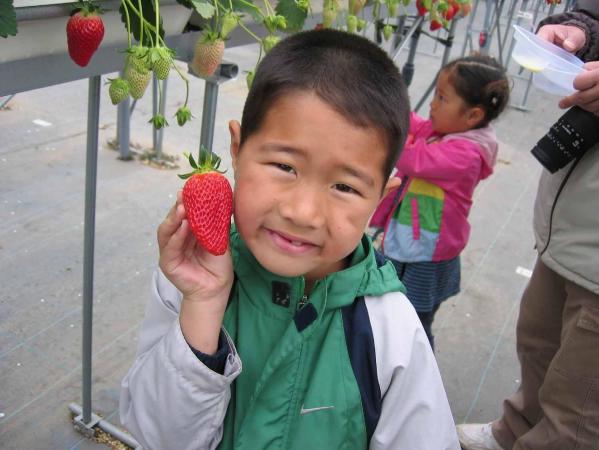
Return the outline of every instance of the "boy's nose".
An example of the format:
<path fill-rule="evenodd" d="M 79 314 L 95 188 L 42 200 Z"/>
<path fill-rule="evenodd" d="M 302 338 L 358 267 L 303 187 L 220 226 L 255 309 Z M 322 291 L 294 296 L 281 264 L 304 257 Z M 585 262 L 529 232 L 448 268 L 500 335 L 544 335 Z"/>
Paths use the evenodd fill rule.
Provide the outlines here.
<path fill-rule="evenodd" d="M 317 188 L 303 186 L 299 186 L 281 199 L 279 207 L 280 213 L 284 218 L 292 222 L 296 226 L 304 228 L 317 228 L 324 225 L 324 219 L 323 196 L 327 195 Z"/>

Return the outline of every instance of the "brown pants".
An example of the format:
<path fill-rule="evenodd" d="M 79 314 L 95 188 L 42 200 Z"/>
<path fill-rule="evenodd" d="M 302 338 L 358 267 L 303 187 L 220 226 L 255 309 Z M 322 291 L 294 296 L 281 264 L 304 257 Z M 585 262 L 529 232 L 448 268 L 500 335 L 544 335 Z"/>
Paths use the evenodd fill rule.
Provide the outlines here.
<path fill-rule="evenodd" d="M 530 281 L 522 297 L 517 327 L 517 352 L 521 367 L 521 384 L 517 392 L 504 401 L 504 412 L 501 418 L 493 423 L 493 434 L 502 447 L 507 450 L 599 450 L 599 296 L 565 279 L 550 269 L 538 259 Z"/>

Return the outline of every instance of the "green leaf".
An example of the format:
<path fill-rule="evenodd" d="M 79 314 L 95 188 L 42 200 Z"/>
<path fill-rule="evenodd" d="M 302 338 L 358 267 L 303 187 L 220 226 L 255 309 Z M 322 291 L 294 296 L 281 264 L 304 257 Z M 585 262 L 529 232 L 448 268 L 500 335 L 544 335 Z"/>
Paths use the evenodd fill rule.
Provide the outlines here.
<path fill-rule="evenodd" d="M 192 168 L 197 169 L 198 167 L 191 153 L 189 154 L 188 155 L 188 159 L 190 164 Z"/>
<path fill-rule="evenodd" d="M 195 9 L 200 16 L 205 19 L 209 19 L 213 17 L 215 12 L 215 7 L 210 3 L 204 0 L 191 0 L 192 3 Z"/>
<path fill-rule="evenodd" d="M 260 9 L 254 4 L 252 0 L 232 0 L 233 9 L 234 11 L 243 12 L 250 14 L 255 22 L 261 23 L 263 19 Z"/>
<path fill-rule="evenodd" d="M 302 31 L 307 15 L 307 10 L 300 8 L 296 0 L 280 0 L 275 9 L 277 14 L 285 17 L 287 26 L 285 31 L 290 33 Z"/>
<path fill-rule="evenodd" d="M 16 12 L 13 6 L 13 0 L 0 0 L 0 36 L 6 38 L 10 35 L 14 37 L 17 33 L 17 29 Z"/>
<path fill-rule="evenodd" d="M 138 8 L 138 2 L 141 2 L 144 19 L 147 21 L 144 25 L 144 37 L 142 45 L 151 47 L 156 34 L 155 27 L 155 17 L 154 0 L 130 0 L 137 10 Z M 122 21 L 126 27 L 127 21 L 125 11 L 126 7 L 129 14 L 132 35 L 139 43 L 141 35 L 141 23 L 140 19 L 133 8 L 126 2 L 121 2 L 121 5 L 119 9 Z M 159 35 L 164 38 L 164 33 L 162 17 L 159 17 Z"/>

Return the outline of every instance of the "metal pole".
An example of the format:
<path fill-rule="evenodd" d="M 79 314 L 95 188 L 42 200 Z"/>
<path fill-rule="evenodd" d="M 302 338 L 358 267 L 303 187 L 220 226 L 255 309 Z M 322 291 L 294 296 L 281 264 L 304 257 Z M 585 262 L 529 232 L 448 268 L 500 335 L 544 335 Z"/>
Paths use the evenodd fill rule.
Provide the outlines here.
<path fill-rule="evenodd" d="M 95 212 L 96 196 L 99 116 L 100 110 L 100 98 L 101 76 L 89 77 L 88 107 L 86 171 L 85 192 L 84 251 L 83 276 L 83 326 L 82 357 L 83 387 L 82 391 L 83 401 L 83 421 L 88 424 L 91 420 L 92 398 L 92 338 L 93 316 L 93 281 L 94 259 Z"/>
<path fill-rule="evenodd" d="M 510 34 L 511 23 L 513 19 L 514 13 L 519 0 L 512 0 L 512 1 L 508 10 L 507 24 L 505 34 L 503 38 L 502 45 L 503 48 L 505 48 L 507 41 L 508 37 Z"/>
<path fill-rule="evenodd" d="M 414 72 L 414 62 L 419 39 L 421 32 L 423 22 L 420 17 L 419 20 L 410 39 L 410 47 L 408 57 L 402 69 L 402 76 L 406 86 L 410 85 L 413 78 Z"/>
<path fill-rule="evenodd" d="M 167 91 L 167 79 L 161 81 L 153 74 L 153 113 L 154 117 L 158 113 L 164 116 Z M 157 130 L 153 127 L 153 148 L 157 159 L 162 159 L 162 149 L 164 128 Z M 160 86 L 162 89 L 162 96 L 160 96 Z"/>
<path fill-rule="evenodd" d="M 526 13 L 527 4 L 528 0 L 523 0 L 518 14 L 516 20 L 516 25 L 520 25 L 522 19 Z M 506 55 L 506 58 L 504 62 L 504 67 L 508 67 L 513 50 L 515 46 L 515 40 L 512 34 L 512 38 L 511 40 L 509 49 Z"/>
<path fill-rule="evenodd" d="M 495 22 L 494 27 L 495 25 L 497 33 L 498 51 L 498 56 L 500 63 L 503 59 L 503 46 L 501 34 L 501 23 L 500 18 L 503 8 L 505 4 L 505 0 L 495 0 Z"/>
<path fill-rule="evenodd" d="M 205 80 L 205 90 L 203 107 L 202 118 L 200 142 L 200 147 L 204 147 L 212 151 L 215 120 L 219 87 L 217 82 L 209 80 Z"/>
<path fill-rule="evenodd" d="M 165 109 L 167 94 L 168 78 L 162 81 L 162 100 L 159 106 L 160 114 L 164 116 L 165 114 Z M 161 129 L 159 133 L 159 139 L 157 143 L 155 148 L 158 155 L 162 158 L 163 137 L 164 133 L 164 129 Z"/>
<path fill-rule="evenodd" d="M 467 27 L 461 54 L 462 58 L 465 55 L 468 42 L 470 42 L 472 48 L 472 37 L 471 39 L 472 31 L 472 26 L 476 15 L 480 0 L 475 0 L 473 8 L 470 14 L 469 21 Z"/>
<path fill-rule="evenodd" d="M 407 43 L 409 38 L 411 38 L 416 32 L 420 33 L 421 25 L 423 22 L 423 17 L 417 17 L 402 40 L 395 48 L 394 53 L 392 56 L 393 61 L 395 61 Z M 414 60 L 415 52 L 411 59 Z M 416 52 L 416 50 L 413 51 Z M 417 45 L 417 40 L 416 43 Z"/>
<path fill-rule="evenodd" d="M 130 152 L 130 96 L 117 105 L 117 143 L 120 155 L 119 158 L 126 161 L 132 159 Z M 123 72 L 121 72 L 120 77 L 124 77 Z"/>
<path fill-rule="evenodd" d="M 493 9 L 493 0 L 486 0 L 486 7 L 483 28 L 480 32 L 479 37 L 479 47 L 480 53 L 484 55 L 488 55 L 492 38 L 492 34 L 490 33 L 491 23 L 491 16 Z"/>
<path fill-rule="evenodd" d="M 457 20 L 452 20 L 450 27 L 448 31 L 448 36 L 444 42 L 445 48 L 442 59 L 441 67 L 445 66 L 449 60 L 451 49 L 453 45 L 453 41 L 455 33 L 456 24 Z M 418 112 L 430 94 L 433 90 L 436 84 L 436 76 L 432 83 L 430 84 L 425 93 L 421 98 L 415 108 L 415 111 Z"/>
<path fill-rule="evenodd" d="M 152 110 L 153 116 L 156 116 L 158 113 L 160 105 L 158 104 L 160 96 L 159 93 L 159 87 L 158 85 L 159 81 L 154 73 L 152 76 Z M 160 130 L 158 130 L 152 125 L 153 150 L 158 156 L 159 150 L 157 147 L 157 145 L 159 138 L 159 134 Z"/>

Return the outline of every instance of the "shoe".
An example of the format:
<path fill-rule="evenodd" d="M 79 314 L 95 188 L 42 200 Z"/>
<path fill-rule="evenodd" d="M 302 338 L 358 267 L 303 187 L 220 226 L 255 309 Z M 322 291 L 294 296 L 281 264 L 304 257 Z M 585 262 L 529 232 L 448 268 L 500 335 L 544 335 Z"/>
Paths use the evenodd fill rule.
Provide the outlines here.
<path fill-rule="evenodd" d="M 494 437 L 491 430 L 491 423 L 486 424 L 461 424 L 456 427 L 460 444 L 463 450 L 504 450 L 499 444 Z"/>

